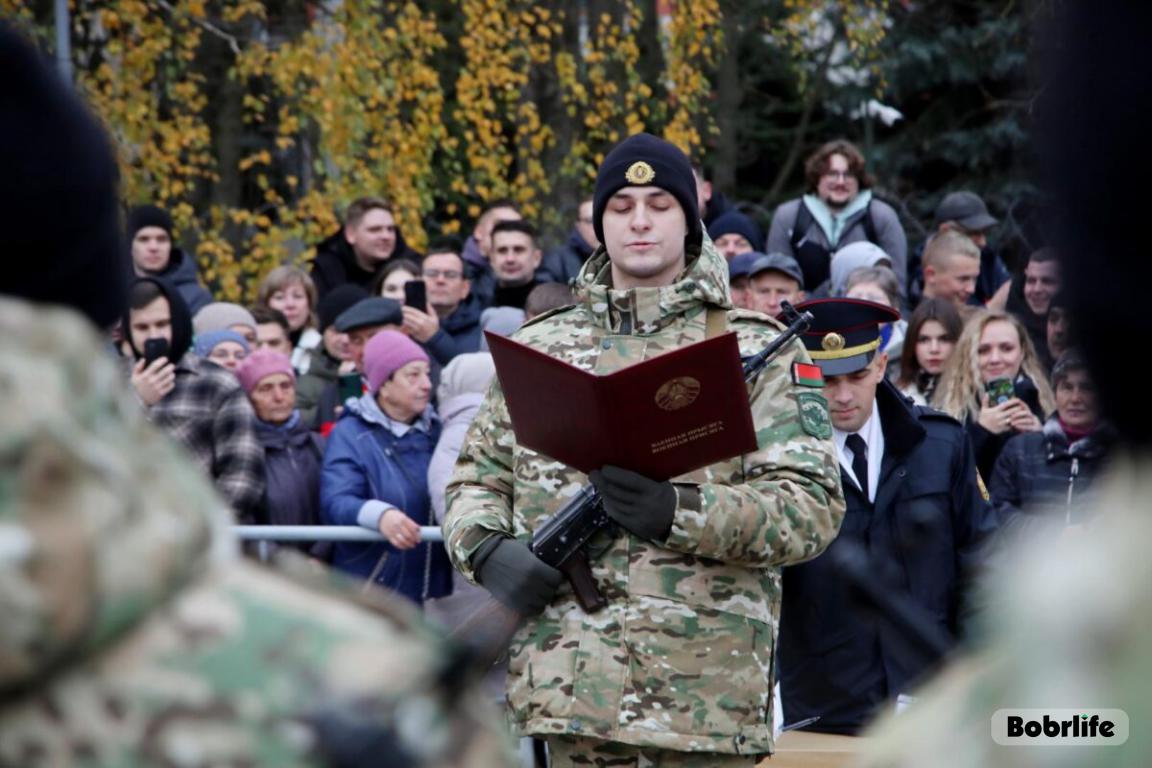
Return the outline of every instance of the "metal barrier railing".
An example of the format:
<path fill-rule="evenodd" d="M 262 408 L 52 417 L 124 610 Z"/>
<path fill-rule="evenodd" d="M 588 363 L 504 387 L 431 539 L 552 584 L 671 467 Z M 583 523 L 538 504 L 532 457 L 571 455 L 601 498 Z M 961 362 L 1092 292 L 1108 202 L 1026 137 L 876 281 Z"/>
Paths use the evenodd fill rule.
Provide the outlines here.
<path fill-rule="evenodd" d="M 357 526 L 330 526 L 322 525 L 300 526 L 272 525 L 237 525 L 232 528 L 242 541 L 259 541 L 302 542 L 315 541 L 380 543 L 386 541 L 385 537 L 376 531 Z M 420 540 L 442 542 L 443 536 L 440 528 L 433 526 L 420 526 Z"/>

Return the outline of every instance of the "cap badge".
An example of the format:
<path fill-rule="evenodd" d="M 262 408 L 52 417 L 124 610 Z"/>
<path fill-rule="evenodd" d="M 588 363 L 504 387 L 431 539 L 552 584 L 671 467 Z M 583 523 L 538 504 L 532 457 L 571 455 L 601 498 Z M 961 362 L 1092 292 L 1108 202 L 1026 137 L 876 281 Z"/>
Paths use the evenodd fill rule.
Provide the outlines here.
<path fill-rule="evenodd" d="M 646 185 L 653 181 L 655 177 L 655 172 L 651 165 L 643 161 L 636 161 L 627 170 L 625 174 L 625 178 L 630 184 L 639 185 Z"/>
<path fill-rule="evenodd" d="M 844 349 L 845 345 L 845 338 L 838 333 L 833 332 L 825 335 L 822 340 L 821 345 L 824 351 L 835 352 Z"/>

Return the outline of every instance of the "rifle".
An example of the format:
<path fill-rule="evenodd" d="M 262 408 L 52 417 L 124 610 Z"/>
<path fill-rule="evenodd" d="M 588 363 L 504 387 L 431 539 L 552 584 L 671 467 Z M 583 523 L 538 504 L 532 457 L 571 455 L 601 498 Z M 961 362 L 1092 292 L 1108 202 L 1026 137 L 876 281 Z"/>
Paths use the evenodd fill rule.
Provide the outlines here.
<path fill-rule="evenodd" d="M 613 524 L 603 507 L 600 496 L 594 487 L 590 485 L 583 488 L 533 533 L 530 545 L 532 552 L 544 562 L 564 573 L 570 582 L 583 609 L 591 614 L 605 607 L 606 602 L 598 590 L 592 577 L 586 549 L 587 543 L 597 532 L 611 528 Z M 787 329 L 757 354 L 742 359 L 744 380 L 751 384 L 783 347 L 807 329 L 813 318 L 811 313 L 798 313 L 791 304 L 784 302 L 782 313 L 789 325 Z"/>

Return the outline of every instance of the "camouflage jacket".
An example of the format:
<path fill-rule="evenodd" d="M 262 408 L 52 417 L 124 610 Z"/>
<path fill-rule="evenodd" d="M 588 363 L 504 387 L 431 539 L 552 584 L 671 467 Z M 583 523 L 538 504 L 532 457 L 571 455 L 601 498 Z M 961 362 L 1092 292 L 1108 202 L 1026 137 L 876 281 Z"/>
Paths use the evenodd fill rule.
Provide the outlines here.
<path fill-rule="evenodd" d="M 357 606 L 336 588 L 240 563 L 229 533 L 230 514 L 193 461 L 146 420 L 113 362 L 100 354 L 101 340 L 77 315 L 0 298 L 0 617 L 0 766 L 328 766 L 345 745 L 366 743 L 403 751 L 392 725 L 403 716 L 424 716 L 417 752 L 432 746 L 435 760 L 394 761 L 406 765 L 509 765 L 497 713 L 486 710 L 474 691 L 464 690 L 459 707 L 429 695 L 447 653 L 444 641 L 422 626 L 413 611 L 386 598 L 360 598 Z"/>
<path fill-rule="evenodd" d="M 594 615 L 585 614 L 566 585 L 543 614 L 522 625 L 511 645 L 507 698 L 522 733 L 577 735 L 674 750 L 750 754 L 771 751 L 773 658 L 780 599 L 780 566 L 816 557 L 836 535 L 844 510 L 839 468 L 821 391 L 794 385 L 790 374 L 793 361 L 808 361 L 807 353 L 795 342 L 749 388 L 758 450 L 676 478 L 679 503 L 669 537 L 662 546 L 624 533 L 592 541 L 594 579 L 610 605 Z M 730 310 L 725 263 L 707 238 L 699 254 L 692 254 L 685 272 L 669 287 L 609 290 L 610 263 L 602 247 L 585 266 L 578 281 L 579 304 L 534 320 L 514 334 L 517 340 L 587 370 L 607 372 L 705 337 L 706 305 Z M 534 529 L 589 481 L 583 474 L 516 444 L 499 383 L 495 383 L 473 423 L 450 484 L 444 531 L 453 563 L 471 581 L 470 557 L 493 532 L 528 539 Z M 727 312 L 728 327 L 737 333 L 742 356 L 757 352 L 778 334 L 779 326 L 765 315 L 735 310 Z"/>

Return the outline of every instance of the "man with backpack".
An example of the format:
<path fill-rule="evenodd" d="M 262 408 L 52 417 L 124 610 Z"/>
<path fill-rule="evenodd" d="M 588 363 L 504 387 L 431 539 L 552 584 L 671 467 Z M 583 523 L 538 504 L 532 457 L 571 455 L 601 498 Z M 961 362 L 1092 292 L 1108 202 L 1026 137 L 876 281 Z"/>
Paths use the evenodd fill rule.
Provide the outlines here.
<path fill-rule="evenodd" d="M 805 171 L 808 193 L 802 197 L 783 203 L 777 208 L 771 224 L 766 252 L 790 254 L 800 265 L 805 278 L 803 288 L 808 293 L 815 291 L 830 278 L 831 255 L 846 244 L 865 240 L 875 243 L 891 257 L 892 267 L 903 285 L 906 279 L 907 239 L 896 212 L 891 206 L 872 196 L 872 181 L 865 168 L 865 160 L 859 149 L 843 139 L 825 143 L 806 161 Z"/>

